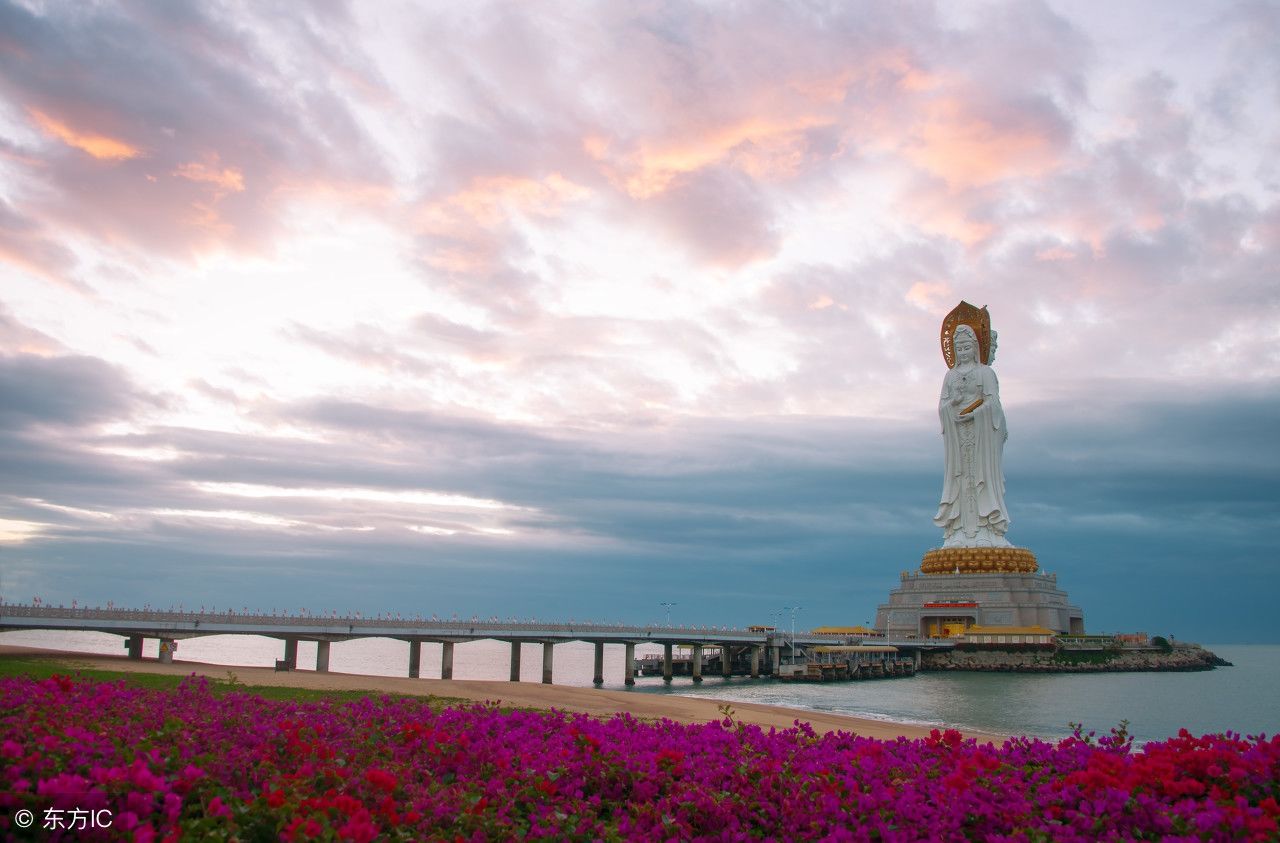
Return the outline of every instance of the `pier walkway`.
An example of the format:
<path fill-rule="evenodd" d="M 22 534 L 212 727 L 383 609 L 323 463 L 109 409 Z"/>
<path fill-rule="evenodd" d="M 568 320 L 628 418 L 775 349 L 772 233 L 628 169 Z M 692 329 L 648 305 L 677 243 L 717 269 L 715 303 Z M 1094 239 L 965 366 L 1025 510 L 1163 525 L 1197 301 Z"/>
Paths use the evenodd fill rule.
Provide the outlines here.
<path fill-rule="evenodd" d="M 455 644 L 487 639 L 511 643 L 510 681 L 519 681 L 522 643 L 542 643 L 542 682 L 553 683 L 554 645 L 578 640 L 594 644 L 594 682 L 602 685 L 605 644 L 622 646 L 626 683 L 633 684 L 636 671 L 635 646 L 654 643 L 663 647 L 663 679 L 670 680 L 673 674 L 673 647 L 687 647 L 692 651 L 690 671 L 695 682 L 702 680 L 703 648 L 719 648 L 722 675 L 732 675 L 736 661 L 745 675 L 776 674 L 785 659 L 821 645 L 866 643 L 896 647 L 901 654 L 918 660 L 923 649 L 951 649 L 955 642 L 945 639 L 916 639 L 890 640 L 878 635 L 835 636 L 825 633 L 799 632 L 794 635 L 778 630 L 559 622 L 401 618 L 395 617 L 330 616 L 135 609 L 70 608 L 0 603 L 0 632 L 20 630 L 90 631 L 121 635 L 130 658 L 141 659 L 144 638 L 159 639 L 160 661 L 172 661 L 174 641 L 212 635 L 259 635 L 282 640 L 284 657 L 277 662 L 278 669 L 297 669 L 298 641 L 316 642 L 316 672 L 328 672 L 331 644 L 362 638 L 391 638 L 409 643 L 407 676 L 420 677 L 422 643 L 431 642 L 442 644 L 441 679 L 452 679 Z"/>

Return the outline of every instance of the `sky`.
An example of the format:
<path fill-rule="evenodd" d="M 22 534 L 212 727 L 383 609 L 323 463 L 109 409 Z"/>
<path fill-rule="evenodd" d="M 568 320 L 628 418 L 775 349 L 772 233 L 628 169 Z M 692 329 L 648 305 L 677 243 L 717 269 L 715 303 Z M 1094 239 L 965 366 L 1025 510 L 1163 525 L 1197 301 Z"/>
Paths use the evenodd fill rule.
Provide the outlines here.
<path fill-rule="evenodd" d="M 96 3 L 0 1 L 0 596 L 12 602 L 568 619 L 708 625 L 787 624 L 863 624 L 942 534 L 932 523 L 941 488 L 939 323 L 961 299 L 990 309 L 1008 434 L 1004 464 L 1013 544 L 1032 549 L 1098 632 L 1141 631 L 1209 642 L 1276 642 L 1280 564 L 1280 4 L 1273 2 L 974 2 Z"/>

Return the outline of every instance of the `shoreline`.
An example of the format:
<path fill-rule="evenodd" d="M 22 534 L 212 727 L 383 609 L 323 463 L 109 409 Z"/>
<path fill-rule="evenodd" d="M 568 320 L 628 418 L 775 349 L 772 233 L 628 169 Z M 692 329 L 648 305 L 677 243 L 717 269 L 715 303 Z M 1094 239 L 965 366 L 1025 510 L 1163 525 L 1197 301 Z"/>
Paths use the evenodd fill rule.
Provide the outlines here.
<path fill-rule="evenodd" d="M 701 723 L 723 719 L 721 701 L 700 697 L 652 694 L 561 685 L 493 680 L 461 680 L 417 679 L 301 670 L 279 672 L 267 667 L 246 667 L 177 660 L 171 664 L 162 664 L 155 659 L 133 660 L 123 656 L 0 644 L 0 657 L 38 657 L 65 664 L 69 670 L 86 669 L 185 676 L 194 674 L 224 681 L 230 672 L 246 685 L 273 686 L 458 698 L 478 702 L 492 701 L 516 707 L 582 713 L 603 718 L 625 713 L 643 719 L 667 719 L 683 723 Z M 764 728 L 791 729 L 797 721 L 806 722 L 818 733 L 841 731 L 883 740 L 927 738 L 933 727 L 854 716 L 753 703 L 729 703 L 735 720 Z M 965 730 L 963 736 L 987 743 L 1002 743 L 1008 736 Z"/>
<path fill-rule="evenodd" d="M 1184 644 L 1165 652 L 1148 650 L 1130 651 L 1067 651 L 1068 657 L 1044 651 L 1013 651 L 988 648 L 968 648 L 924 655 L 920 672 L 1090 673 L 1179 672 L 1202 672 L 1235 665 L 1198 644 Z"/>

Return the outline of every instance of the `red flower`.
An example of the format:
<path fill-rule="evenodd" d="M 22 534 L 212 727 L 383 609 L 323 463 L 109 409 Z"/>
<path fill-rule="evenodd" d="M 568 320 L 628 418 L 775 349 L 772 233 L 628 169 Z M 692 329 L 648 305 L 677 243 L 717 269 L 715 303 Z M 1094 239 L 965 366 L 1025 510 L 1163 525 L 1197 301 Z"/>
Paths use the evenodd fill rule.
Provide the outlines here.
<path fill-rule="evenodd" d="M 676 763 L 683 761 L 685 754 L 681 751 L 669 748 L 663 748 L 657 754 L 657 759 L 659 763 L 665 762 Z"/>
<path fill-rule="evenodd" d="M 369 768 L 365 774 L 365 779 L 375 787 L 389 792 L 394 790 L 397 786 L 398 782 L 394 775 L 378 768 Z"/>
<path fill-rule="evenodd" d="M 378 828 L 366 818 L 353 818 L 337 830 L 341 838 L 349 839 L 355 843 L 369 843 L 377 837 Z"/>
<path fill-rule="evenodd" d="M 943 745 L 950 747 L 955 747 L 963 744 L 963 735 L 958 730 L 952 729 L 947 729 L 942 732 L 936 729 L 932 729 L 927 740 L 928 744 L 936 746 Z"/>

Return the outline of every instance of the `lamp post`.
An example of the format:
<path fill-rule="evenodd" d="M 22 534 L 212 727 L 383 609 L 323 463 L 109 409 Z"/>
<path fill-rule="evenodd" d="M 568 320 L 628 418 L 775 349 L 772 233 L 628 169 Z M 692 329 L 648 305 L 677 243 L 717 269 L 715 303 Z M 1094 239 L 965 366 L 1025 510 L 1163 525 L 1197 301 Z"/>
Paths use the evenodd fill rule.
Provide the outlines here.
<path fill-rule="evenodd" d="M 791 611 L 791 646 L 790 650 L 791 664 L 795 665 L 795 651 L 796 647 L 795 634 L 795 623 L 796 613 L 804 608 L 800 606 L 795 606 L 791 607 L 783 607 L 784 611 Z"/>
<path fill-rule="evenodd" d="M 666 616 L 666 626 L 670 629 L 670 611 L 672 606 L 679 605 L 675 602 L 670 602 L 664 601 L 659 604 L 665 608 Z"/>

